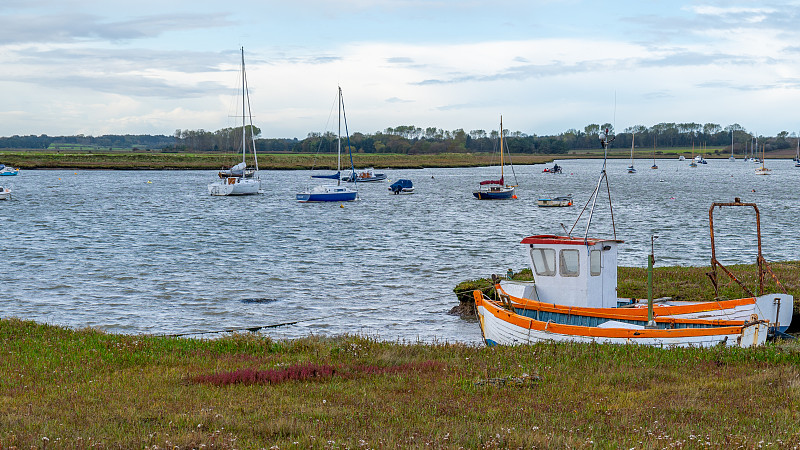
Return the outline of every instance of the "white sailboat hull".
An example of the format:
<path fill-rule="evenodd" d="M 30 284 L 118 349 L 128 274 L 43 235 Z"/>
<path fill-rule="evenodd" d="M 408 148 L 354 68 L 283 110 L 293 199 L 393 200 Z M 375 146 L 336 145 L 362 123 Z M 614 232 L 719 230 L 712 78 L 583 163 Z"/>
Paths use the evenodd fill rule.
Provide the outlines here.
<path fill-rule="evenodd" d="M 209 195 L 216 196 L 251 195 L 261 193 L 261 185 L 259 179 L 245 179 L 234 177 L 229 177 L 210 184 L 208 186 Z"/>

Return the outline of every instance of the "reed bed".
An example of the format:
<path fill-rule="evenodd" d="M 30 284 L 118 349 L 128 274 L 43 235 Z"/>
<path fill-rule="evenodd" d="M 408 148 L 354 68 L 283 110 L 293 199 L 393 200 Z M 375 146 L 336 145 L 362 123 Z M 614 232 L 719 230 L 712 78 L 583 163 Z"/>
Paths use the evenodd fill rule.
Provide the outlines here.
<path fill-rule="evenodd" d="M 671 448 L 791 447 L 800 445 L 800 344 L 783 342 L 759 348 L 664 349 L 630 346 L 543 343 L 527 347 L 487 348 L 480 344 L 389 342 L 365 336 L 315 337 L 280 342 L 258 334 L 236 334 L 214 340 L 108 334 L 92 329 L 75 330 L 7 318 L 0 320 L 0 448 L 510 448 Z M 270 374 L 259 381 L 250 373 Z"/>
<path fill-rule="evenodd" d="M 0 151 L 0 158 L 5 164 L 24 169 L 107 169 L 207 169 L 214 170 L 233 165 L 241 161 L 241 154 L 197 153 L 121 152 L 117 153 L 82 152 L 26 151 Z M 481 167 L 499 163 L 498 157 L 488 153 L 447 153 L 424 155 L 386 154 L 359 154 L 354 156 L 357 167 L 394 168 L 402 169 L 454 167 Z M 258 155 L 259 168 L 265 170 L 306 170 L 314 168 L 328 170 L 337 168 L 336 154 L 309 154 L 267 153 Z M 549 163 L 556 156 L 552 155 L 539 155 L 519 154 L 512 157 L 513 164 L 530 164 Z M 252 163 L 251 156 L 247 160 Z"/>

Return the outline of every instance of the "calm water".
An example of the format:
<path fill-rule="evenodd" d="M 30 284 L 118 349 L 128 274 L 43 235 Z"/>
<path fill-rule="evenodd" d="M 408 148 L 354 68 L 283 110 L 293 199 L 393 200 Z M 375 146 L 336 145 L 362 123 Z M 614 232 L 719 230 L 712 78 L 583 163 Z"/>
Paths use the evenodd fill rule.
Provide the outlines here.
<path fill-rule="evenodd" d="M 601 161 L 558 161 L 565 169 L 562 175 L 542 174 L 543 165 L 514 167 L 519 184 L 517 201 L 476 201 L 470 195 L 480 179 L 498 178 L 498 168 L 386 170 L 389 179 L 408 178 L 414 182 L 416 195 L 391 196 L 386 182 L 359 186 L 361 201 L 344 204 L 298 204 L 293 195 L 311 183 L 308 172 L 263 171 L 266 195 L 224 198 L 207 196 L 206 185 L 214 179 L 214 171 L 23 171 L 20 176 L 0 180 L 14 188 L 14 200 L 0 203 L 0 231 L 3 236 L 0 317 L 16 317 L 78 328 L 89 326 L 116 333 L 187 333 L 298 321 L 302 323 L 262 331 L 277 338 L 358 333 L 390 340 L 480 342 L 478 326 L 445 313 L 457 303 L 451 289 L 460 281 L 527 266 L 520 239 L 531 234 L 561 234 L 561 222 L 569 229 L 597 183 Z M 800 205 L 800 170 L 790 161 L 769 161 L 773 176 L 755 176 L 755 164 L 716 160 L 692 170 L 685 161 L 658 161 L 659 170 L 650 170 L 651 161 L 637 160 L 638 174 L 626 174 L 627 160 L 609 162 L 609 178 L 618 238 L 627 241 L 620 249 L 620 265 L 645 266 L 650 234 L 656 234 L 657 265 L 707 265 L 709 257 L 708 208 L 713 201 L 733 201 L 734 197 L 760 205 L 765 256 L 770 260 L 800 259 L 800 242 L 796 239 Z M 714 212 L 721 261 L 728 263 L 754 261 L 756 249 L 754 215 L 743 207 Z M 604 184 L 590 233 L 593 237 L 612 237 Z M 537 197 L 574 194 L 575 206 L 568 208 L 537 208 Z M 582 218 L 574 234 L 582 236 L 586 221 Z"/>

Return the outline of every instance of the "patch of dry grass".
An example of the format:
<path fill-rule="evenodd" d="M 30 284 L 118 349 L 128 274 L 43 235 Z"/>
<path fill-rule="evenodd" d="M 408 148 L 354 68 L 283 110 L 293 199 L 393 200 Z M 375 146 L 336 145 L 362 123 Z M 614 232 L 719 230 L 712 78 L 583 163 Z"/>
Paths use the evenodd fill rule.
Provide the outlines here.
<path fill-rule="evenodd" d="M 0 320 L 0 448 L 173 447 L 183 448 L 356 447 L 421 448 L 592 447 L 613 448 L 772 446 L 785 448 L 800 444 L 800 345 L 789 342 L 752 349 L 721 348 L 664 350 L 644 347 L 544 343 L 526 347 L 496 348 L 458 344 L 391 343 L 353 336 L 276 341 L 248 333 L 215 340 L 110 335 L 91 330 L 73 330 L 10 319 Z M 403 368 L 358 372 L 358 376 L 287 380 L 272 384 L 211 384 L 191 382 L 194 377 L 243 370 L 274 371 L 303 366 Z M 538 381 L 520 386 L 481 385 L 475 382 L 494 377 L 518 376 L 533 374 Z"/>

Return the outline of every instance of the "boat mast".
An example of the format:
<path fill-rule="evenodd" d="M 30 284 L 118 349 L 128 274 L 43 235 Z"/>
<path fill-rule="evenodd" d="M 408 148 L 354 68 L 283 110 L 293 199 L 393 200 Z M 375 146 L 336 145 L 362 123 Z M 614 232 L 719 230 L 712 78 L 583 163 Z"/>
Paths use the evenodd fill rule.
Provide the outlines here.
<path fill-rule="evenodd" d="M 341 106 L 342 93 L 341 88 L 342 87 L 338 86 L 338 120 L 337 143 L 337 186 L 341 185 L 341 177 L 340 173 L 341 161 Z"/>
<path fill-rule="evenodd" d="M 631 154 L 631 167 L 633 167 L 633 159 L 634 147 L 635 137 L 635 133 L 632 133 L 632 137 Z"/>
<path fill-rule="evenodd" d="M 242 76 L 242 138 L 242 155 L 243 159 L 242 162 L 245 163 L 246 143 L 246 110 L 245 106 L 246 98 L 245 64 L 244 59 L 244 54 L 243 47 L 241 47 L 241 56 L 242 64 L 241 68 Z"/>
<path fill-rule="evenodd" d="M 502 116 L 501 114 L 500 129 L 500 145 L 501 167 L 501 185 L 504 184 L 504 159 L 503 155 L 504 153 L 503 130 L 503 125 Z"/>

